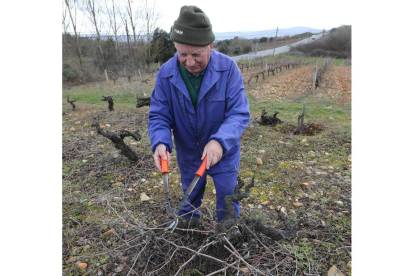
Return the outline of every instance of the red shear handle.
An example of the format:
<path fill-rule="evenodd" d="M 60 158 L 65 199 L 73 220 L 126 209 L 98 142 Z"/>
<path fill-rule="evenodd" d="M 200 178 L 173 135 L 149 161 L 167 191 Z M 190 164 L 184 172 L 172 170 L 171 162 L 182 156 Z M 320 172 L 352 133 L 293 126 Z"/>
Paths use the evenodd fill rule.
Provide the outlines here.
<path fill-rule="evenodd" d="M 161 169 L 162 167 L 161 172 L 162 174 L 167 173 L 169 173 L 168 166 L 168 153 L 166 150 L 167 160 L 165 160 L 161 157 L 160 156 L 161 164 Z"/>
<path fill-rule="evenodd" d="M 206 169 L 207 157 L 206 155 L 201 165 L 197 171 L 196 174 L 197 175 L 200 177 L 202 177 Z"/>

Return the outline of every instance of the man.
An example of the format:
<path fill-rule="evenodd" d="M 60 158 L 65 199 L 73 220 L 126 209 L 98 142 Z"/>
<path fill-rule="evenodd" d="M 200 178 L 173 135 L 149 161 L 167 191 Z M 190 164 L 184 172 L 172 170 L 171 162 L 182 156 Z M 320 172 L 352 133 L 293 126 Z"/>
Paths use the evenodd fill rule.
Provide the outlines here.
<path fill-rule="evenodd" d="M 216 192 L 217 219 L 221 222 L 225 217 L 225 208 L 224 197 L 234 193 L 234 189 L 237 183 L 237 172 L 240 162 L 240 137 L 247 126 L 250 118 L 249 105 L 244 89 L 242 76 L 237 66 L 233 60 L 213 49 L 214 36 L 209 18 L 200 8 L 193 6 L 183 6 L 180 11 L 180 15 L 172 27 L 171 38 L 175 43 L 177 53 L 160 68 L 151 97 L 148 128 L 152 150 L 156 166 L 161 171 L 160 158 L 170 161 L 170 154 L 165 154 L 172 151 L 172 133 L 174 137 L 178 164 L 180 170 L 182 187 L 185 192 L 204 158 L 207 158 L 207 171 L 197 184 L 179 214 L 187 218 L 193 217 L 200 218 L 200 214 L 196 209 L 201 206 L 201 201 L 204 195 L 207 174 L 211 176 L 214 181 Z M 239 203 L 234 203 L 237 217 L 239 215 Z"/>

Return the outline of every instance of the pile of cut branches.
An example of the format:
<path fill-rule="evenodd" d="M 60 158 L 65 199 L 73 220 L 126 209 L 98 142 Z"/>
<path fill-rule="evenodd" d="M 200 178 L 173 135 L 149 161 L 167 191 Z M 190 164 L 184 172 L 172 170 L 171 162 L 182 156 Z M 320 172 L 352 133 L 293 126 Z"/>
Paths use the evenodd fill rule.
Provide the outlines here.
<path fill-rule="evenodd" d="M 89 271 L 96 275 L 119 275 L 115 272 L 122 272 L 122 275 L 182 275 L 182 273 L 198 273 L 195 275 L 221 275 L 225 273 L 232 275 L 243 273 L 251 273 L 248 275 L 293 275 L 295 267 L 292 265 L 293 255 L 289 258 L 289 253 L 280 247 L 279 241 L 294 239 L 297 234 L 301 220 L 292 228 L 282 207 L 276 211 L 284 224 L 284 229 L 277 229 L 263 224 L 260 220 L 235 216 L 233 202 L 242 200 L 248 197 L 250 189 L 254 186 L 254 175 L 251 182 L 246 188 L 243 194 L 241 190 L 244 184 L 240 177 L 234 194 L 225 198 L 227 211 L 226 218 L 220 223 L 215 222 L 212 217 L 203 220 L 204 224 L 193 228 L 191 223 L 181 223 L 172 234 L 168 228 L 169 220 L 160 221 L 158 227 L 149 227 L 144 220 L 126 208 L 125 204 L 113 203 L 110 195 L 101 196 L 95 202 L 115 214 L 115 219 L 106 221 L 110 230 L 103 233 L 100 239 L 102 244 L 120 244 L 113 250 L 109 250 L 99 253 L 111 256 L 113 261 L 104 265 L 91 264 Z M 84 262 L 91 257 L 86 255 L 77 257 L 77 262 Z M 209 213 L 213 212 L 203 204 L 199 211 Z M 89 240 L 93 238 L 93 234 L 88 236 Z"/>

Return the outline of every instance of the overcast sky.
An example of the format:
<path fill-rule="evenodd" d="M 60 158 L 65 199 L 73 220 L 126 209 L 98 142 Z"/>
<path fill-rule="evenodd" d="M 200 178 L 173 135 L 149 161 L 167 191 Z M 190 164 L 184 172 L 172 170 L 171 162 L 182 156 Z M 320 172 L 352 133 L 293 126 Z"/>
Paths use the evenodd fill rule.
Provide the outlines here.
<path fill-rule="evenodd" d="M 296 27 L 304 27 L 329 30 L 342 25 L 352 25 L 351 19 L 360 11 L 352 4 L 352 0 L 347 0 L 346 4 L 337 1 L 319 0 L 308 1 L 298 0 L 291 1 L 287 0 L 281 1 L 269 0 L 174 0 L 147 0 L 150 7 L 155 3 L 155 10 L 159 12 L 158 27 L 170 33 L 170 29 L 174 22 L 179 17 L 180 8 L 185 5 L 195 5 L 202 9 L 210 19 L 213 26 L 213 32 L 217 33 L 226 32 L 271 30 L 277 28 L 282 29 Z M 95 29 L 88 18 L 82 11 L 78 10 L 77 15 L 77 30 L 83 34 L 95 34 Z M 108 18 L 102 17 L 101 34 L 110 33 Z M 133 12 L 141 10 L 138 6 L 143 4 L 144 0 L 132 0 Z M 138 32 L 145 32 L 145 25 L 140 24 L 138 27 Z M 67 31 L 74 33 L 68 18 L 67 21 L 68 27 Z M 115 2 L 124 8 L 126 2 L 122 1 Z M 283 31 L 277 34 L 284 36 Z M 107 15 L 104 8 L 102 14 Z M 123 34 L 123 27 L 119 30 Z"/>
<path fill-rule="evenodd" d="M 256 31 L 280 28 L 303 27 L 307 27 L 319 29 L 329 29 L 343 25 L 351 25 L 352 11 L 352 5 L 340 4 L 333 4 L 337 1 L 326 1 L 322 0 L 308 1 L 294 1 L 244 0 L 233 1 L 219 0 L 199 1 L 201 0 L 155 0 L 162 17 L 159 21 L 161 28 L 169 32 L 174 21 L 178 18 L 180 9 L 184 5 L 195 5 L 202 9 L 208 16 L 213 26 L 213 32 L 220 32 L 243 31 Z"/>

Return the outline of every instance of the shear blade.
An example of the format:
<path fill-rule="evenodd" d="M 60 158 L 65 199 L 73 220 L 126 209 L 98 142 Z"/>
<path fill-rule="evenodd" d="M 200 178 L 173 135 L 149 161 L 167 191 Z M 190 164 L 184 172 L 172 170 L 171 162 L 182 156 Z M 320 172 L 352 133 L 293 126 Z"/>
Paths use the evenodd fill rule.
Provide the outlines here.
<path fill-rule="evenodd" d="M 176 228 L 178 224 L 178 218 L 176 219 L 172 222 L 171 222 L 167 228 L 164 230 L 166 231 L 172 228 L 171 233 L 173 233 Z"/>

